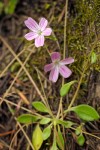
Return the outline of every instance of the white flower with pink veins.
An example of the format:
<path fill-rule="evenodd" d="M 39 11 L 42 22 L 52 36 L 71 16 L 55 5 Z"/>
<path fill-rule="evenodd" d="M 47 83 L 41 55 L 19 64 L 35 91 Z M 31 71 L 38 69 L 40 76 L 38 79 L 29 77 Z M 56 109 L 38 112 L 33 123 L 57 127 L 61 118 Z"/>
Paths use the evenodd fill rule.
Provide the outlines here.
<path fill-rule="evenodd" d="M 72 71 L 66 66 L 64 65 L 70 64 L 74 62 L 74 59 L 70 57 L 68 58 L 66 58 L 62 60 L 61 59 L 60 61 L 61 57 L 59 52 L 54 52 L 51 54 L 51 58 L 52 62 L 51 64 L 48 64 L 44 66 L 44 70 L 45 72 L 49 72 L 50 70 L 49 80 L 53 81 L 51 82 L 56 82 L 59 76 L 59 72 L 64 78 L 68 78 L 72 73 Z"/>
<path fill-rule="evenodd" d="M 28 41 L 35 39 L 35 46 L 38 47 L 45 45 L 44 44 L 44 36 L 50 36 L 52 31 L 52 29 L 48 27 L 47 28 L 48 22 L 45 18 L 41 18 L 40 22 L 39 23 L 38 25 L 37 22 L 33 19 L 30 17 L 26 20 L 24 21 L 26 22 L 24 22 L 27 27 L 32 31 L 28 33 L 24 36 L 27 40 L 30 40 Z"/>

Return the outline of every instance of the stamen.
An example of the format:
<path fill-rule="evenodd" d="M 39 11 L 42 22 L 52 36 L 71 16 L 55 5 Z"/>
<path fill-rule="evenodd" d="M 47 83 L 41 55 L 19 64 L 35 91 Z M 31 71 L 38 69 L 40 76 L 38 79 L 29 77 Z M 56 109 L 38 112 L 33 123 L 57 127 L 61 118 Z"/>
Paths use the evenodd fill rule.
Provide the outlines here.
<path fill-rule="evenodd" d="M 40 30 L 38 30 L 38 35 L 41 35 L 42 33 L 42 31 Z"/>

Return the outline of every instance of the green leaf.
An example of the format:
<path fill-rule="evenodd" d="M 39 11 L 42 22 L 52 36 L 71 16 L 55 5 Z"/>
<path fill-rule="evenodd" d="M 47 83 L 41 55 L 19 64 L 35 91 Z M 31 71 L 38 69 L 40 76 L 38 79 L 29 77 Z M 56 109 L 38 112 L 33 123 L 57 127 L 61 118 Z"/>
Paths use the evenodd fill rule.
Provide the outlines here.
<path fill-rule="evenodd" d="M 59 119 L 58 118 L 57 123 L 62 125 L 66 127 L 66 128 L 70 128 L 74 123 L 70 121 L 66 121 Z"/>
<path fill-rule="evenodd" d="M 39 125 L 38 124 L 33 132 L 32 137 L 32 143 L 35 149 L 35 150 L 39 150 L 43 142 L 43 134 L 41 129 Z"/>
<path fill-rule="evenodd" d="M 92 52 L 91 57 L 91 61 L 92 65 L 94 62 L 95 64 L 97 60 L 97 56 L 95 52 Z"/>
<path fill-rule="evenodd" d="M 44 129 L 43 132 L 43 138 L 44 140 L 48 139 L 49 136 L 50 138 L 51 132 L 51 125 L 50 125 Z"/>
<path fill-rule="evenodd" d="M 15 10 L 17 4 L 19 0 L 9 0 L 9 2 L 7 6 L 5 8 L 5 13 L 8 14 L 13 14 Z"/>
<path fill-rule="evenodd" d="M 67 95 L 72 85 L 78 81 L 75 80 L 73 81 L 72 81 L 63 85 L 60 90 L 60 94 L 62 97 L 66 95 L 66 93 Z"/>
<path fill-rule="evenodd" d="M 78 116 L 82 119 L 86 121 L 91 121 L 98 120 L 100 117 L 96 110 L 92 107 L 88 105 L 82 104 L 83 105 L 79 105 L 75 107 L 72 107 L 71 110 L 75 112 L 77 115 Z"/>
<path fill-rule="evenodd" d="M 39 119 L 41 119 L 37 116 L 35 116 L 31 114 L 24 114 L 20 116 L 17 118 L 17 120 L 18 122 L 28 124 L 35 122 Z"/>
<path fill-rule="evenodd" d="M 48 110 L 45 105 L 41 102 L 37 101 L 38 102 L 33 102 L 32 105 L 35 109 L 41 112 L 48 112 Z"/>
<path fill-rule="evenodd" d="M 49 118 L 43 118 L 42 120 L 41 118 L 40 124 L 47 124 L 52 120 Z"/>
<path fill-rule="evenodd" d="M 85 142 L 85 139 L 83 135 L 81 133 L 77 138 L 77 143 L 81 146 L 83 146 Z"/>
<path fill-rule="evenodd" d="M 57 143 L 60 149 L 64 149 L 64 141 L 62 133 L 60 130 L 60 127 L 58 125 L 58 130 Z"/>

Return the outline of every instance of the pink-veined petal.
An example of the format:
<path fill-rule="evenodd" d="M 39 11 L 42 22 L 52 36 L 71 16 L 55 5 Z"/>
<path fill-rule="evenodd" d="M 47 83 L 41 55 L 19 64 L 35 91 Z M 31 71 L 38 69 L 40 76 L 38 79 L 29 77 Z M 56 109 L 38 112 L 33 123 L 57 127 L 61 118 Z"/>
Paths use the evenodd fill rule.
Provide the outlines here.
<path fill-rule="evenodd" d="M 39 28 L 39 26 L 35 20 L 30 17 L 28 19 L 24 21 L 25 25 L 31 30 L 34 32 L 36 32 Z"/>
<path fill-rule="evenodd" d="M 38 36 L 35 40 L 35 46 L 38 47 L 45 45 L 44 44 L 44 37 L 45 36 L 42 35 Z"/>
<path fill-rule="evenodd" d="M 74 59 L 70 57 L 68 58 L 67 58 L 59 62 L 63 65 L 70 64 L 74 62 Z"/>
<path fill-rule="evenodd" d="M 41 18 L 40 23 L 39 21 L 39 25 L 41 29 L 42 32 L 46 27 L 48 23 L 48 22 L 45 18 Z"/>
<path fill-rule="evenodd" d="M 52 29 L 50 28 L 46 28 L 43 32 L 42 34 L 45 36 L 47 36 L 51 35 Z"/>
<path fill-rule="evenodd" d="M 49 80 L 53 82 L 56 82 L 58 78 L 59 74 L 59 68 L 58 67 L 54 67 L 51 71 L 49 76 Z"/>
<path fill-rule="evenodd" d="M 49 64 L 48 64 L 44 66 L 44 71 L 46 72 L 50 71 L 53 67 L 53 63 Z"/>
<path fill-rule="evenodd" d="M 59 71 L 61 75 L 65 78 L 68 78 L 72 73 L 72 72 L 68 67 L 64 66 L 60 66 Z"/>
<path fill-rule="evenodd" d="M 24 37 L 28 40 L 29 40 L 29 41 L 34 39 L 38 37 L 38 35 L 37 34 L 33 32 L 31 32 L 27 33 Z"/>
<path fill-rule="evenodd" d="M 58 60 L 59 62 L 60 58 L 60 53 L 58 52 L 54 52 L 51 54 L 51 58 L 53 62 L 54 61 Z"/>

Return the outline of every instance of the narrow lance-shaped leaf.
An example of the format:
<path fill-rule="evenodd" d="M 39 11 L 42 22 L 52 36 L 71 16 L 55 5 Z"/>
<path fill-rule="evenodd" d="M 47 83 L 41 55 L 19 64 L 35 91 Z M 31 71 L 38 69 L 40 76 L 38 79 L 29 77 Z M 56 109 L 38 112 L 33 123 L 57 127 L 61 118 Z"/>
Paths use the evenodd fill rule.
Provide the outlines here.
<path fill-rule="evenodd" d="M 91 121 L 98 120 L 100 117 L 96 110 L 92 107 L 88 105 L 82 104 L 83 105 L 79 105 L 75 107 L 72 107 L 71 110 L 75 112 L 77 115 L 78 116 L 82 119 L 86 121 Z"/>
<path fill-rule="evenodd" d="M 73 81 L 72 81 L 63 85 L 60 90 L 60 94 L 62 97 L 68 94 L 69 91 L 72 85 L 78 81 L 75 80 Z"/>
<path fill-rule="evenodd" d="M 17 118 L 17 120 L 18 122 L 28 124 L 35 122 L 39 119 L 41 119 L 39 117 L 31 114 L 24 114 L 20 116 Z"/>
<path fill-rule="evenodd" d="M 64 148 L 64 141 L 62 133 L 58 124 L 58 130 L 57 143 L 59 147 L 59 148 L 63 150 Z"/>
<path fill-rule="evenodd" d="M 46 106 L 41 102 L 37 101 L 38 102 L 33 102 L 32 105 L 35 109 L 41 112 L 48 112 L 48 110 Z"/>

